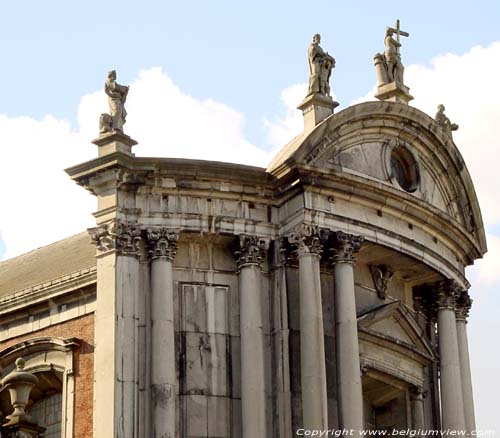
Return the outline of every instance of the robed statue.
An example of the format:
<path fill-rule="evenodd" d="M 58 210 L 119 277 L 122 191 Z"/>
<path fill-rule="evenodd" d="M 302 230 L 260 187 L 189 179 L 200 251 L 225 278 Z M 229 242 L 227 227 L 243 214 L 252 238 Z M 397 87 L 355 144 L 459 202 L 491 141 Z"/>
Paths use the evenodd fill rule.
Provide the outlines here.
<path fill-rule="evenodd" d="M 444 114 L 445 108 L 443 104 L 439 104 L 441 105 L 438 105 L 438 112 L 436 113 L 435 120 L 438 125 L 450 136 L 452 135 L 452 131 L 454 131 L 458 130 L 459 126 L 458 124 L 452 123 L 448 117 Z"/>
<path fill-rule="evenodd" d="M 111 70 L 108 75 L 104 88 L 108 98 L 109 109 L 110 113 L 108 114 L 102 114 L 100 118 L 100 134 L 115 131 L 123 132 L 123 126 L 126 121 L 126 117 L 127 113 L 125 109 L 125 104 L 129 89 L 129 87 L 120 84 L 116 82 L 116 70 Z"/>
<path fill-rule="evenodd" d="M 308 56 L 310 72 L 309 86 L 308 95 L 319 94 L 330 97 L 330 88 L 329 81 L 332 70 L 335 66 L 335 59 L 321 48 L 319 44 L 321 40 L 320 34 L 315 34 L 313 40 L 308 49 Z"/>

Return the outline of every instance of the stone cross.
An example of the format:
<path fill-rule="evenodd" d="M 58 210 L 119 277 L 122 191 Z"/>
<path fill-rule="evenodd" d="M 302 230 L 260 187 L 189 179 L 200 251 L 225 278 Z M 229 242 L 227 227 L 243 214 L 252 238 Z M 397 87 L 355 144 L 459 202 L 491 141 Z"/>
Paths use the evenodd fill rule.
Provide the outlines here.
<path fill-rule="evenodd" d="M 395 28 L 390 28 L 390 30 L 396 33 L 396 39 L 399 44 L 400 40 L 400 36 L 410 37 L 409 36 L 411 35 L 409 33 L 401 30 L 400 27 L 400 21 L 401 20 L 397 19 Z M 397 49 L 399 52 L 399 47 Z"/>

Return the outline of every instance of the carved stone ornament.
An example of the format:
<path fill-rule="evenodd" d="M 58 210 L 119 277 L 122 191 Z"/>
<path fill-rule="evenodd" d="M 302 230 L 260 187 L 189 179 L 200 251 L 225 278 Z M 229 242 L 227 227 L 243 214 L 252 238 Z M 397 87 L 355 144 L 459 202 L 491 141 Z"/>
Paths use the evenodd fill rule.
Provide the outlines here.
<path fill-rule="evenodd" d="M 379 86 L 394 82 L 402 86 L 404 82 L 403 80 L 404 68 L 401 59 L 400 49 L 402 45 L 400 39 L 401 36 L 409 37 L 409 33 L 405 32 L 400 29 L 400 21 L 397 19 L 395 28 L 387 27 L 384 40 L 385 48 L 384 53 L 377 53 L 374 58 L 378 81 Z M 393 37 L 395 34 L 396 38 Z"/>
<path fill-rule="evenodd" d="M 315 254 L 320 255 L 323 251 L 323 247 L 330 233 L 328 229 L 318 227 L 318 226 L 306 224 L 300 224 L 289 234 L 287 238 L 296 256 L 300 256 L 306 254 Z"/>
<path fill-rule="evenodd" d="M 99 130 L 101 135 L 110 132 L 116 131 L 123 132 L 123 126 L 125 123 L 127 113 L 125 109 L 125 104 L 129 89 L 129 87 L 116 83 L 116 70 L 111 70 L 108 74 L 104 88 L 108 98 L 109 109 L 110 113 L 108 114 L 101 114 L 99 122 Z"/>
<path fill-rule="evenodd" d="M 241 234 L 235 243 L 234 253 L 237 260 L 238 269 L 247 264 L 255 264 L 261 266 L 267 256 L 267 252 L 269 248 L 269 240 L 265 238 L 253 235 L 249 235 Z"/>
<path fill-rule="evenodd" d="M 453 280 L 444 280 L 436 283 L 435 288 L 435 307 L 439 310 L 444 309 L 448 309 L 455 310 L 457 298 L 460 294 L 460 290 L 458 284 Z"/>
<path fill-rule="evenodd" d="M 438 105 L 438 112 L 436 113 L 435 120 L 438 125 L 445 131 L 447 135 L 452 136 L 452 131 L 454 131 L 458 130 L 459 126 L 458 124 L 452 123 L 451 122 L 449 118 L 444 114 L 445 108 L 443 104 L 439 104 L 441 105 Z"/>
<path fill-rule="evenodd" d="M 124 255 L 139 255 L 141 244 L 141 228 L 136 224 L 132 224 L 116 220 L 110 223 L 103 224 L 97 227 L 88 229 L 92 242 L 100 252 L 115 250 Z"/>
<path fill-rule="evenodd" d="M 308 56 L 310 73 L 308 95 L 319 94 L 330 98 L 330 87 L 329 82 L 332 70 L 335 66 L 335 60 L 331 55 L 326 52 L 324 52 L 320 45 L 321 39 L 320 34 L 315 34 L 311 43 L 308 48 Z"/>
<path fill-rule="evenodd" d="M 152 259 L 159 258 L 165 258 L 173 262 L 178 247 L 177 242 L 180 234 L 174 230 L 163 228 L 159 228 L 157 229 L 148 229 L 147 234 L 148 250 Z"/>
<path fill-rule="evenodd" d="M 387 265 L 370 265 L 370 269 L 374 285 L 377 292 L 378 297 L 385 300 L 388 285 L 392 278 L 394 273 L 391 267 Z"/>
<path fill-rule="evenodd" d="M 332 254 L 330 259 L 333 264 L 340 263 L 355 263 L 356 256 L 359 251 L 364 240 L 364 238 L 360 236 L 357 236 L 338 231 L 334 234 L 333 245 L 331 249 Z"/>
<path fill-rule="evenodd" d="M 459 293 L 456 299 L 456 318 L 461 320 L 465 320 L 468 318 L 471 307 L 473 301 L 470 297 L 468 291 L 462 289 Z"/>

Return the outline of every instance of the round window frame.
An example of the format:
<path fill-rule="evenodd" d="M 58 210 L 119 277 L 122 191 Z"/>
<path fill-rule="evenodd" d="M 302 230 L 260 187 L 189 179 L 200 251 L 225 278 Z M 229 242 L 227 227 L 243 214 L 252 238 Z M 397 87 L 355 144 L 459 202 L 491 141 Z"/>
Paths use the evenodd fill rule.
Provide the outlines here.
<path fill-rule="evenodd" d="M 386 143 L 385 154 L 385 170 L 389 181 L 395 186 L 408 193 L 414 193 L 420 188 L 421 182 L 420 172 L 417 155 L 411 150 L 409 146 L 398 141 Z M 393 161 L 394 159 L 398 160 L 408 174 L 408 184 L 402 185 L 394 170 Z"/>

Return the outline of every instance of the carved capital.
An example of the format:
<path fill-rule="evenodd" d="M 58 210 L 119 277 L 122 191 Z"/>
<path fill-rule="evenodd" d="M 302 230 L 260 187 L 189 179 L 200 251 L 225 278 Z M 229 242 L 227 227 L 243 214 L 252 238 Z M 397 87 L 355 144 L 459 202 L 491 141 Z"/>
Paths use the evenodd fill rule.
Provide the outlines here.
<path fill-rule="evenodd" d="M 341 263 L 354 263 L 356 259 L 356 256 L 359 251 L 364 240 L 364 238 L 360 236 L 357 236 L 338 231 L 334 234 L 333 243 L 331 249 L 331 255 L 330 259 L 332 264 Z"/>
<path fill-rule="evenodd" d="M 458 296 L 460 292 L 458 284 L 453 280 L 444 280 L 436 283 L 435 286 L 435 306 L 437 310 L 448 309 L 455 310 L 457 296 Z"/>
<path fill-rule="evenodd" d="M 472 304 L 473 300 L 471 299 L 467 290 L 463 290 L 458 293 L 456 300 L 456 318 L 459 320 L 465 320 L 468 318 L 469 314 Z"/>
<path fill-rule="evenodd" d="M 175 230 L 164 228 L 149 228 L 146 233 L 147 239 L 148 251 L 152 259 L 165 258 L 170 261 L 173 261 L 178 247 L 177 242 L 180 234 Z"/>
<path fill-rule="evenodd" d="M 234 253 L 237 260 L 238 270 L 245 265 L 253 264 L 261 266 L 266 259 L 269 246 L 269 239 L 253 235 L 249 235 L 241 234 L 235 242 Z"/>
<path fill-rule="evenodd" d="M 141 243 L 141 230 L 138 224 L 129 223 L 123 221 L 115 220 L 113 221 L 88 230 L 93 244 L 97 246 L 98 251 L 103 252 L 114 250 L 123 255 L 127 255 L 138 256 L 140 251 Z"/>
<path fill-rule="evenodd" d="M 427 397 L 428 393 L 427 389 L 426 391 L 422 386 L 414 386 L 410 388 L 410 396 L 413 401 L 423 400 L 423 399 Z"/>
<path fill-rule="evenodd" d="M 304 224 L 300 224 L 287 236 L 287 240 L 292 247 L 293 254 L 299 257 L 306 254 L 314 254 L 321 255 L 325 243 L 329 235 L 330 231 L 326 229 L 314 225 Z"/>
<path fill-rule="evenodd" d="M 374 285 L 377 292 L 378 297 L 385 300 L 388 285 L 392 278 L 394 273 L 391 267 L 387 265 L 370 265 L 370 269 Z"/>

